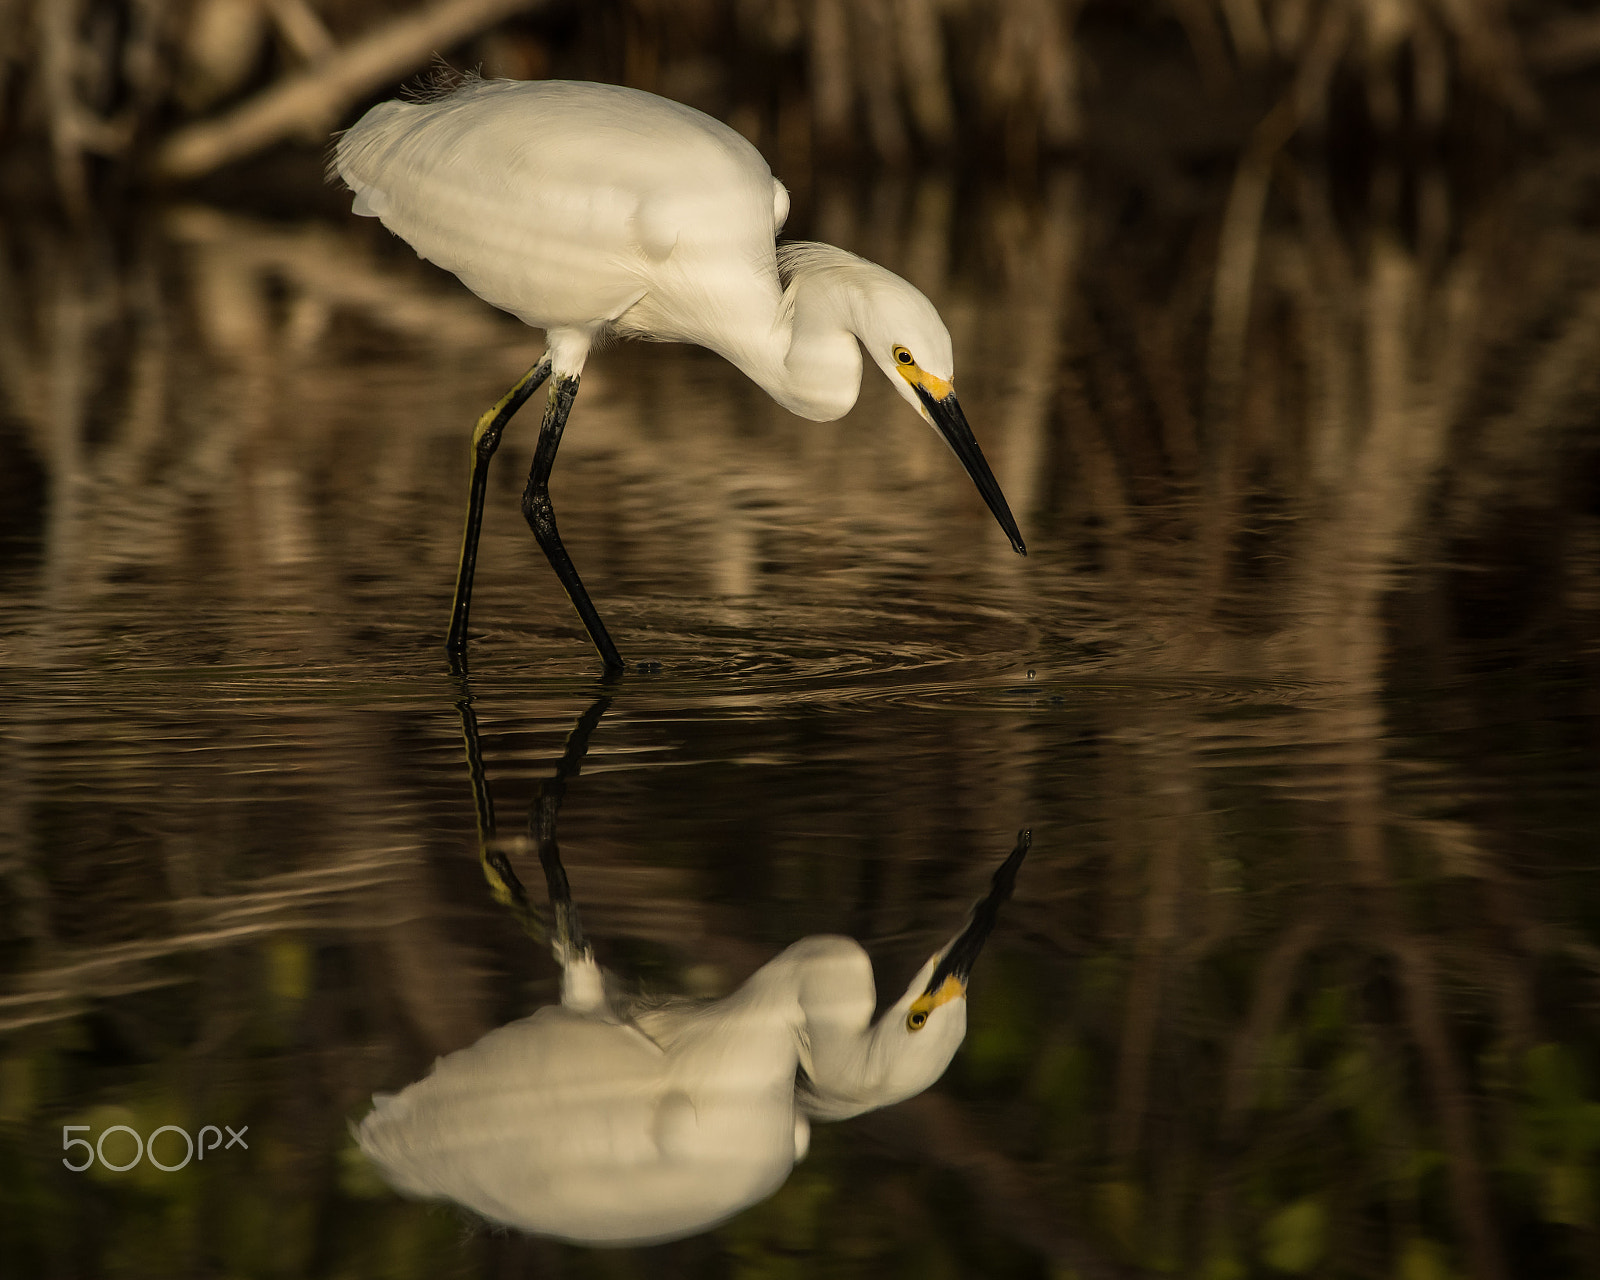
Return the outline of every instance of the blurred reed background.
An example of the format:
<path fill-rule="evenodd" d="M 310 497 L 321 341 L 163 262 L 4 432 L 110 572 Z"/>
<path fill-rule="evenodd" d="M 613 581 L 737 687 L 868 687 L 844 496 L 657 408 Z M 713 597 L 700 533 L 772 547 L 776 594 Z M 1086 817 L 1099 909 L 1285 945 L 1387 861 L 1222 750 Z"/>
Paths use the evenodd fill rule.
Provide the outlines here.
<path fill-rule="evenodd" d="M 384 1089 L 554 989 L 474 881 L 464 769 L 435 650 L 454 565 L 469 419 L 526 365 L 537 341 L 345 209 L 320 180 L 326 133 L 441 55 L 492 74 L 621 80 L 704 107 L 755 139 L 797 196 L 792 228 L 879 259 L 937 297 L 960 354 L 964 401 L 1034 549 L 1011 557 L 927 433 L 858 430 L 896 407 L 873 382 L 850 423 L 802 428 L 704 354 L 612 349 L 594 362 L 558 474 L 568 541 L 622 624 L 680 652 L 762 633 L 795 642 L 798 668 L 874 652 L 874 628 L 927 658 L 1038 662 L 1033 690 L 940 708 L 842 692 L 708 695 L 697 722 L 664 684 L 610 714 L 566 814 L 575 892 L 610 955 L 678 990 L 735 980 L 803 930 L 851 927 L 904 967 L 963 907 L 1021 814 L 1041 835 L 975 1001 L 969 1049 L 940 1093 L 861 1123 L 876 1147 L 831 1128 L 773 1204 L 614 1274 L 1349 1275 L 1420 1280 L 1600 1274 L 1600 896 L 1593 876 L 1600 707 L 1600 97 L 1600 16 L 1580 4 L 1363 1 L 639 0 L 635 3 L 0 0 L 4 218 L 0 223 L 0 875 L 6 984 L 0 994 L 0 1243 L 34 1275 L 599 1273 L 555 1245 L 479 1234 L 382 1198 L 341 1155 L 345 1121 Z M 477 609 L 490 655 L 551 664 L 482 692 L 492 778 L 523 801 L 581 705 L 590 658 L 526 542 L 510 461 L 495 476 Z M 60 1123 L 164 1122 L 252 1124 L 252 1159 L 199 1176 L 74 1182 L 55 1167 Z M 930 620 L 923 589 L 941 575 L 960 584 Z"/>
<path fill-rule="evenodd" d="M 1112 134 L 1133 129 L 1144 147 L 1210 134 L 1213 142 L 1271 149 L 1297 128 L 1327 129 L 1354 115 L 1378 135 L 1476 133 L 1503 121 L 1534 132 L 1550 121 L 1550 87 L 1584 74 L 1600 60 L 1600 15 L 1563 0 L 990 0 L 495 0 L 6 0 L 0 12 L 0 134 L 6 149 L 48 169 L 56 196 L 80 216 L 104 182 L 184 181 L 281 144 L 320 145 L 358 103 L 442 55 L 493 75 L 606 79 L 663 93 L 731 121 L 762 148 L 791 185 L 806 185 L 819 162 L 833 170 L 846 159 L 899 169 L 931 160 L 1027 173 L 1053 155 L 1134 142 Z"/>

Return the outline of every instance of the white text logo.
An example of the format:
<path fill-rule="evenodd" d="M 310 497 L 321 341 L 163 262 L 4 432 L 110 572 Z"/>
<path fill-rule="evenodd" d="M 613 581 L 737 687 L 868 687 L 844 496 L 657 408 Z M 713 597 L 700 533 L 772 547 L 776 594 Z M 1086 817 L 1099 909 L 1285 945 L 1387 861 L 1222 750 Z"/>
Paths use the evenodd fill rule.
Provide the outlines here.
<path fill-rule="evenodd" d="M 63 1127 L 63 1148 L 68 1151 L 79 1145 L 85 1148 L 80 1164 L 64 1156 L 63 1163 L 70 1171 L 81 1172 L 91 1167 L 97 1159 L 102 1167 L 113 1172 L 126 1172 L 145 1160 L 162 1172 L 175 1172 L 187 1166 L 192 1159 L 204 1160 L 207 1151 L 227 1150 L 237 1145 L 249 1150 L 244 1136 L 249 1127 L 204 1126 L 195 1138 L 178 1125 L 163 1125 L 150 1134 L 148 1141 L 129 1125 L 115 1124 L 102 1131 L 95 1142 L 83 1137 L 71 1136 L 76 1132 L 90 1133 L 90 1125 L 68 1125 Z M 128 1134 L 134 1141 L 135 1149 L 132 1159 L 120 1164 L 107 1159 L 104 1149 L 105 1138 L 118 1133 Z M 183 1159 L 175 1163 L 165 1163 L 156 1155 L 156 1141 L 164 1134 L 174 1134 L 184 1142 Z M 177 1154 L 174 1145 L 177 1139 L 169 1139 L 162 1148 L 169 1157 Z M 223 1142 L 223 1130 L 227 1133 L 227 1142 Z"/>

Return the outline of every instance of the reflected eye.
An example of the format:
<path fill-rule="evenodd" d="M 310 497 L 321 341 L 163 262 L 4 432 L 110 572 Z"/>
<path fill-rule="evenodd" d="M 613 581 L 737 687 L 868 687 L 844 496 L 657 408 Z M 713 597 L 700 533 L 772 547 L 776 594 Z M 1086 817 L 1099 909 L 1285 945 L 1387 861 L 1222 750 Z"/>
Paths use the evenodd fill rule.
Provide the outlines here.
<path fill-rule="evenodd" d="M 914 1009 L 907 1017 L 907 1028 L 911 1031 L 918 1031 L 926 1024 L 928 1017 L 928 1010 Z"/>
<path fill-rule="evenodd" d="M 907 366 L 913 365 L 915 362 L 909 350 L 902 346 L 895 346 L 893 349 L 893 355 L 895 359 L 900 365 Z"/>

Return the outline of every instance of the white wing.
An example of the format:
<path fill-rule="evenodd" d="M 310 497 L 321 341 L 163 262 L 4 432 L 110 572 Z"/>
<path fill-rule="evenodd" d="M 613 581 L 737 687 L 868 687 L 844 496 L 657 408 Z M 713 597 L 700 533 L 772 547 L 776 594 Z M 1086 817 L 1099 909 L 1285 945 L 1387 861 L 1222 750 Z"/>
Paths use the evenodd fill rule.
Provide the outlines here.
<path fill-rule="evenodd" d="M 451 271 L 479 296 L 539 328 L 588 328 L 616 318 L 651 290 L 675 289 L 691 267 L 698 290 L 748 289 L 750 278 L 771 274 L 758 285 L 775 307 L 776 283 L 771 230 L 787 212 L 788 197 L 754 147 L 726 125 L 682 105 L 622 87 L 575 83 L 476 80 L 435 101 L 378 104 L 340 138 L 334 159 L 339 174 L 355 193 L 355 211 L 379 218 L 427 259 Z M 651 332 L 654 336 L 701 341 L 693 325 L 688 332 Z"/>

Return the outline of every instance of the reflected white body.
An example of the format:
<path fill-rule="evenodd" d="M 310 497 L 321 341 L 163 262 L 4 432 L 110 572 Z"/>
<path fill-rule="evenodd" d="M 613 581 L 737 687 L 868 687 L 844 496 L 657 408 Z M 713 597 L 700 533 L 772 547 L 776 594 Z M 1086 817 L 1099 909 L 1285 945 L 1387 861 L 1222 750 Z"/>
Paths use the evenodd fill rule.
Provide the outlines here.
<path fill-rule="evenodd" d="M 723 1000 L 619 1016 L 605 996 L 598 967 L 589 953 L 565 967 L 562 1005 L 539 1010 L 438 1061 L 430 1075 L 393 1096 L 379 1096 L 356 1136 L 393 1186 L 413 1196 L 451 1198 L 496 1223 L 582 1243 L 620 1245 L 665 1241 L 705 1229 L 775 1192 L 808 1148 L 808 1116 L 839 1119 L 905 1099 L 941 1077 L 966 1031 L 964 995 L 942 1001 L 914 1032 L 906 1016 L 944 952 L 932 956 L 893 1008 L 872 1024 L 875 995 L 870 962 L 859 944 L 845 937 L 817 936 L 796 942 Z"/>
<path fill-rule="evenodd" d="M 445 96 L 421 102 L 388 101 L 372 108 L 338 140 L 334 166 L 355 195 L 354 212 L 379 218 L 423 257 L 456 274 L 478 296 L 547 332 L 555 373 L 576 376 L 600 333 L 700 344 L 726 357 L 793 413 L 815 420 L 838 419 L 856 403 L 862 366 L 858 339 L 904 399 L 931 422 L 914 389 L 920 381 L 942 399 L 955 372 L 949 334 L 928 298 L 892 272 L 829 245 L 784 245 L 781 271 L 775 236 L 788 213 L 789 197 L 757 150 L 729 126 L 681 104 L 620 86 L 574 82 L 469 80 Z M 914 354 L 914 363 L 896 362 L 896 344 Z"/>

